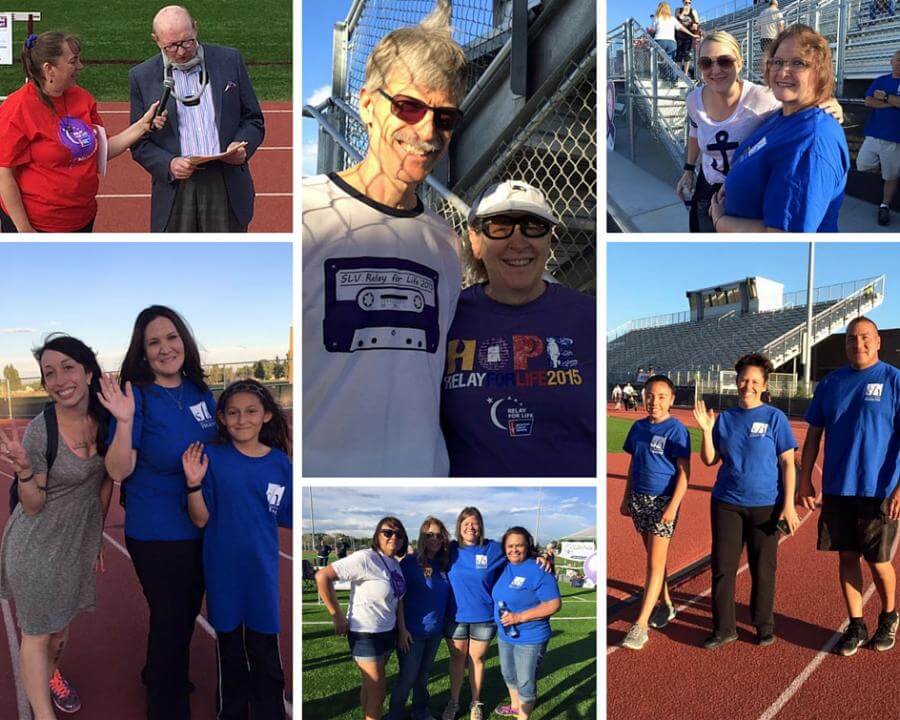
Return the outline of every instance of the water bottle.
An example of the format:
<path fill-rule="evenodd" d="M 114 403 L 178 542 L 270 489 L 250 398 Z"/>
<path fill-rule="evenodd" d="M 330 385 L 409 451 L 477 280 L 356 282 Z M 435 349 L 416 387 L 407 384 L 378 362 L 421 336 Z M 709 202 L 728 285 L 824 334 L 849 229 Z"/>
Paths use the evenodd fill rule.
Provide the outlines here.
<path fill-rule="evenodd" d="M 507 635 L 512 638 L 516 638 L 519 637 L 519 633 L 518 629 L 515 625 L 511 625 L 504 628 Z M 507 604 L 503 601 L 499 601 L 498 606 L 500 613 L 501 617 L 509 612 Z"/>

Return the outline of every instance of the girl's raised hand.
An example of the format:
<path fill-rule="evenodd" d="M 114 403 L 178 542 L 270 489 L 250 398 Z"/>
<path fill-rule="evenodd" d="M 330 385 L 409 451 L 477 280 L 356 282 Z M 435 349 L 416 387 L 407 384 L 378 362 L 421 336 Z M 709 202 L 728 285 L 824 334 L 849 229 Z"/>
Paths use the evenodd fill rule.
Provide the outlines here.
<path fill-rule="evenodd" d="M 29 455 L 19 440 L 15 425 L 10 428 L 9 435 L 0 429 L 0 456 L 11 464 L 16 474 L 26 478 L 32 474 L 32 467 Z"/>
<path fill-rule="evenodd" d="M 113 376 L 109 374 L 100 376 L 100 391 L 97 395 L 100 402 L 118 422 L 123 423 L 131 422 L 134 418 L 135 406 L 133 391 L 130 381 L 126 382 L 124 393 Z"/>
<path fill-rule="evenodd" d="M 712 431 L 714 426 L 716 417 L 714 412 L 711 408 L 707 409 L 703 400 L 698 400 L 695 405 L 693 412 L 694 417 L 701 430 L 708 432 Z"/>
<path fill-rule="evenodd" d="M 195 487 L 201 485 L 206 473 L 208 466 L 208 458 L 203 452 L 203 444 L 199 442 L 193 442 L 184 452 L 182 458 L 182 464 L 188 487 Z"/>

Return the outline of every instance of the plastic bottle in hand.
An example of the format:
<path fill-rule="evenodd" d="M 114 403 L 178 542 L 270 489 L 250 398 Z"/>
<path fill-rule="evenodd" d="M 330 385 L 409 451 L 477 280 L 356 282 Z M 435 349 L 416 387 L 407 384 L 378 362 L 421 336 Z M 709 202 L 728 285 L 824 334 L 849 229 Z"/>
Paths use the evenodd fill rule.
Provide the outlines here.
<path fill-rule="evenodd" d="M 512 638 L 516 638 L 520 635 L 518 629 L 515 625 L 511 625 L 504 628 L 507 635 Z M 508 605 L 503 601 L 499 601 L 498 606 L 501 617 L 509 612 Z"/>

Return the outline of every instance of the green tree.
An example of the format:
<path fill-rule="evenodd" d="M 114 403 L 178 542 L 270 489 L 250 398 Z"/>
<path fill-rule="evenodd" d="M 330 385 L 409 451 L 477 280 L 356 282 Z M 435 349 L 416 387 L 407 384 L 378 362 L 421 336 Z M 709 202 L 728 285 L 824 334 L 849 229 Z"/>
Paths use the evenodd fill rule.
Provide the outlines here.
<path fill-rule="evenodd" d="M 284 377 L 286 373 L 285 369 L 285 365 L 276 354 L 275 362 L 273 370 L 273 377 L 276 379 L 280 379 Z"/>
<path fill-rule="evenodd" d="M 262 361 L 258 360 L 255 364 L 253 368 L 253 377 L 259 380 L 264 380 L 266 377 L 266 370 L 264 365 Z"/>
<path fill-rule="evenodd" d="M 9 384 L 10 391 L 17 391 L 22 389 L 22 381 L 16 368 L 12 364 L 8 364 L 3 369 L 3 377 Z"/>

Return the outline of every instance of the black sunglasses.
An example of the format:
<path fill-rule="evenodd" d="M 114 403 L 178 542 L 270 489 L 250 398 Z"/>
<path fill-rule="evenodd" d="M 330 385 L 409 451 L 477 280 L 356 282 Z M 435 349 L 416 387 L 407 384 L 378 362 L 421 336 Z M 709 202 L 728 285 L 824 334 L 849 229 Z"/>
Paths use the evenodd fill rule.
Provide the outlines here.
<path fill-rule="evenodd" d="M 433 121 L 436 128 L 441 131 L 454 131 L 462 121 L 463 113 L 456 107 L 433 107 L 417 99 L 399 95 L 391 96 L 382 89 L 377 91 L 391 102 L 391 113 L 408 124 L 418 124 L 429 110 L 433 112 Z"/>
<path fill-rule="evenodd" d="M 390 529 L 382 529 L 378 532 L 386 538 L 389 539 L 393 538 L 395 535 L 399 538 L 405 537 L 405 535 L 402 531 Z"/>
<path fill-rule="evenodd" d="M 541 218 L 529 215 L 518 217 L 514 217 L 503 215 L 498 215 L 482 219 L 480 228 L 481 232 L 490 239 L 507 239 L 512 235 L 516 227 L 519 227 L 523 236 L 531 238 L 541 237 L 548 234 L 551 228 L 551 223 Z"/>
<path fill-rule="evenodd" d="M 699 65 L 702 70 L 710 70 L 714 64 L 718 65 L 721 69 L 730 69 L 735 65 L 736 61 L 734 57 L 727 55 L 722 55 L 715 58 L 704 56 L 699 57 Z"/>
<path fill-rule="evenodd" d="M 438 532 L 439 533 L 429 532 L 425 532 L 424 537 L 428 539 L 440 539 L 442 538 L 442 534 Z"/>

